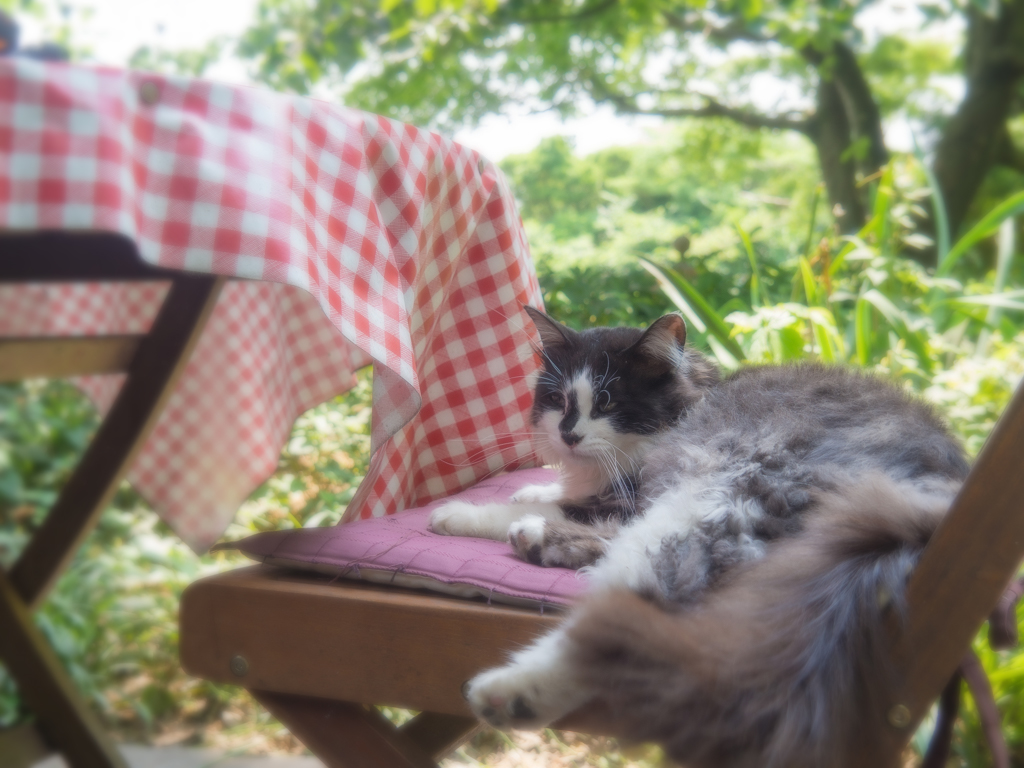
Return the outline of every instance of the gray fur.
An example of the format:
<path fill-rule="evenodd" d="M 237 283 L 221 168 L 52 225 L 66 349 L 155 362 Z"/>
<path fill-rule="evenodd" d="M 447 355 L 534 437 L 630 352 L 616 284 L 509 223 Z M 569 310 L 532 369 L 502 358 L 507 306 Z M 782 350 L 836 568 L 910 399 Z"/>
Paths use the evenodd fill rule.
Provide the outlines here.
<path fill-rule="evenodd" d="M 724 521 L 707 521 L 680 540 L 667 540 L 656 557 L 662 578 L 662 598 L 677 604 L 695 598 L 735 564 L 756 558 L 770 540 L 800 531 L 816 493 L 829 491 L 856 478 L 879 472 L 895 481 L 921 485 L 962 481 L 969 468 L 961 448 L 929 407 L 890 384 L 849 369 L 808 364 L 796 366 L 765 366 L 745 368 L 709 390 L 666 434 L 646 460 L 639 488 L 639 514 L 683 477 L 718 477 L 736 499 L 756 502 L 757 515 L 731 515 Z"/>
<path fill-rule="evenodd" d="M 662 743 L 673 758 L 692 768 L 854 768 L 854 758 L 882 748 L 875 718 L 897 677 L 885 652 L 887 613 L 902 616 L 905 580 L 945 509 L 941 500 L 909 500 L 899 486 L 877 476 L 819 497 L 814 506 L 819 512 L 801 533 L 774 544 L 764 558 L 736 568 L 728 580 L 701 603 L 680 612 L 668 612 L 628 592 L 595 595 L 581 606 L 568 630 L 574 645 L 571 662 L 578 679 L 608 702 L 626 736 Z"/>

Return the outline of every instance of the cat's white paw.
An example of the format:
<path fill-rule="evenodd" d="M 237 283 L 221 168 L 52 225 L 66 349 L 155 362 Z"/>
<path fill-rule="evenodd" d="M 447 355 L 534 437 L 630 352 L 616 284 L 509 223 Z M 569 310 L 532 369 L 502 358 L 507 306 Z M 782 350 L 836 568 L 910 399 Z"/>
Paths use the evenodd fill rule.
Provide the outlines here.
<path fill-rule="evenodd" d="M 483 510 L 478 506 L 462 501 L 452 501 L 437 508 L 430 514 L 429 527 L 432 532 L 444 535 L 463 536 L 476 536 L 480 526 Z"/>
<path fill-rule="evenodd" d="M 506 540 L 510 524 L 527 511 L 517 505 L 498 503 L 475 505 L 465 501 L 455 500 L 442 505 L 432 512 L 429 523 L 430 530 L 443 535 L 480 537 L 501 541 Z"/>
<path fill-rule="evenodd" d="M 511 501 L 518 503 L 538 502 L 545 503 L 551 503 L 559 501 L 562 498 L 564 491 L 561 483 L 553 483 L 551 484 L 526 486 L 518 491 L 511 497 Z"/>
<path fill-rule="evenodd" d="M 538 515 L 529 515 L 509 525 L 508 535 L 509 542 L 523 559 L 532 562 L 539 561 L 540 548 L 544 539 L 546 520 Z M 536 557 L 531 557 L 530 553 L 535 547 Z"/>
<path fill-rule="evenodd" d="M 465 688 L 466 699 L 475 715 L 496 728 L 503 729 L 519 728 L 524 729 L 540 729 L 575 708 L 565 703 L 560 692 L 552 688 L 553 677 L 548 670 L 513 664 L 481 673 L 468 682 Z"/>

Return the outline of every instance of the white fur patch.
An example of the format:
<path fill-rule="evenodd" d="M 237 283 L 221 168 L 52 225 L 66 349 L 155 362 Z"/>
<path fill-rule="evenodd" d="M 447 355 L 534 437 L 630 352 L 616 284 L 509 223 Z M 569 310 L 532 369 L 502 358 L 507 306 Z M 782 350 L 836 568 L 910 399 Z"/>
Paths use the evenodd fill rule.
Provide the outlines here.
<path fill-rule="evenodd" d="M 592 380 L 592 374 L 587 368 L 576 377 L 572 384 L 572 388 L 576 395 L 579 412 L 579 420 L 576 425 L 585 425 L 589 423 L 594 403 L 594 396 Z"/>
<path fill-rule="evenodd" d="M 591 589 L 627 588 L 637 592 L 656 591 L 658 587 L 658 578 L 654 568 L 655 557 L 661 549 L 663 542 L 670 538 L 684 538 L 702 522 L 720 520 L 729 515 L 735 514 L 747 519 L 754 519 L 763 513 L 758 503 L 749 499 L 737 499 L 728 489 L 728 484 L 720 477 L 707 482 L 696 480 L 683 481 L 668 490 L 652 502 L 644 514 L 622 529 L 610 543 L 604 557 L 588 571 Z"/>
<path fill-rule="evenodd" d="M 467 684 L 466 697 L 470 707 L 477 716 L 497 728 L 540 728 L 575 710 L 592 696 L 573 675 L 564 628 L 559 628 L 513 656 L 508 665 L 480 673 Z"/>
<path fill-rule="evenodd" d="M 556 502 L 564 498 L 564 489 L 560 482 L 550 484 L 526 486 L 515 493 L 511 498 L 512 501 L 517 503 L 526 502 Z"/>
<path fill-rule="evenodd" d="M 510 525 L 524 516 L 531 515 L 553 520 L 561 520 L 565 517 L 558 504 L 548 503 L 496 503 L 476 505 L 460 500 L 455 500 L 440 506 L 431 513 L 429 525 L 431 531 L 443 535 L 468 536 L 503 541 L 507 540 Z"/>

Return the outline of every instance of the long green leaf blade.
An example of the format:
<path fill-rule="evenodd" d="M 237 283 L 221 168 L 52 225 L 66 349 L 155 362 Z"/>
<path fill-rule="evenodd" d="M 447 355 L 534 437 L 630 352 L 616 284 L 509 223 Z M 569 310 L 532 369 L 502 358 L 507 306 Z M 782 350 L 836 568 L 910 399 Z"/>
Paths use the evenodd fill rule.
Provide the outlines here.
<path fill-rule="evenodd" d="M 936 263 L 941 265 L 945 261 L 950 250 L 951 232 L 950 232 L 948 216 L 942 191 L 933 170 L 926 160 L 923 152 L 917 144 L 916 136 L 912 134 L 915 155 L 925 174 L 931 193 L 931 199 L 935 221 L 937 257 Z"/>
<path fill-rule="evenodd" d="M 701 317 L 666 275 L 654 265 L 641 258 L 640 260 L 645 269 L 655 277 L 661 289 L 691 323 L 697 332 L 702 333 L 707 332 L 707 327 Z"/>
<path fill-rule="evenodd" d="M 769 305 L 765 298 L 761 283 L 757 258 L 753 245 L 748 233 L 741 226 L 737 225 L 735 227 L 739 235 L 751 267 L 750 292 L 751 307 L 765 306 Z"/>
<path fill-rule="evenodd" d="M 675 287 L 686 305 L 704 321 L 709 332 L 714 335 L 723 346 L 739 361 L 746 360 L 743 350 L 733 337 L 727 324 L 699 293 L 684 277 L 674 270 L 664 270 L 646 259 L 640 258 L 641 265 L 658 280 L 659 284 L 663 285 L 666 281 Z M 679 306 L 682 311 L 684 306 Z"/>
<path fill-rule="evenodd" d="M 1004 219 L 1018 214 L 1024 211 L 1024 190 L 1009 197 L 995 207 L 987 214 L 953 246 L 939 264 L 936 274 L 940 276 L 948 274 L 957 261 L 974 245 L 993 234 Z"/>
<path fill-rule="evenodd" d="M 889 299 L 876 289 L 870 289 L 863 294 L 862 298 L 876 308 L 885 318 L 896 333 L 917 357 L 923 369 L 930 373 L 933 365 L 925 344 L 920 335 L 909 328 L 904 315 Z"/>
<path fill-rule="evenodd" d="M 855 307 L 855 343 L 858 363 L 862 366 L 867 366 L 870 360 L 871 340 L 871 304 L 862 296 L 857 299 Z"/>

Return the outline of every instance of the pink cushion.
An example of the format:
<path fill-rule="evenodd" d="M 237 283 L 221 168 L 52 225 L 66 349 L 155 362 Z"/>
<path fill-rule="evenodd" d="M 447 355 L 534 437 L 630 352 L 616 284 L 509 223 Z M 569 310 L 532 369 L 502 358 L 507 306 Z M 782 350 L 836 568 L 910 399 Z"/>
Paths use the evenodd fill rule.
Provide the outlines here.
<path fill-rule="evenodd" d="M 461 596 L 478 596 L 513 604 L 566 606 L 586 588 L 585 580 L 570 569 L 539 567 L 519 559 L 508 542 L 466 537 L 441 536 L 428 531 L 429 514 L 445 500 L 390 516 L 356 521 L 342 526 L 261 533 L 237 543 L 245 555 L 265 563 L 379 582 L 386 581 L 402 586 L 420 587 Z M 555 471 L 544 468 L 523 470 L 486 480 L 452 497 L 479 503 L 507 500 L 517 490 L 528 485 L 550 483 L 556 479 Z"/>

